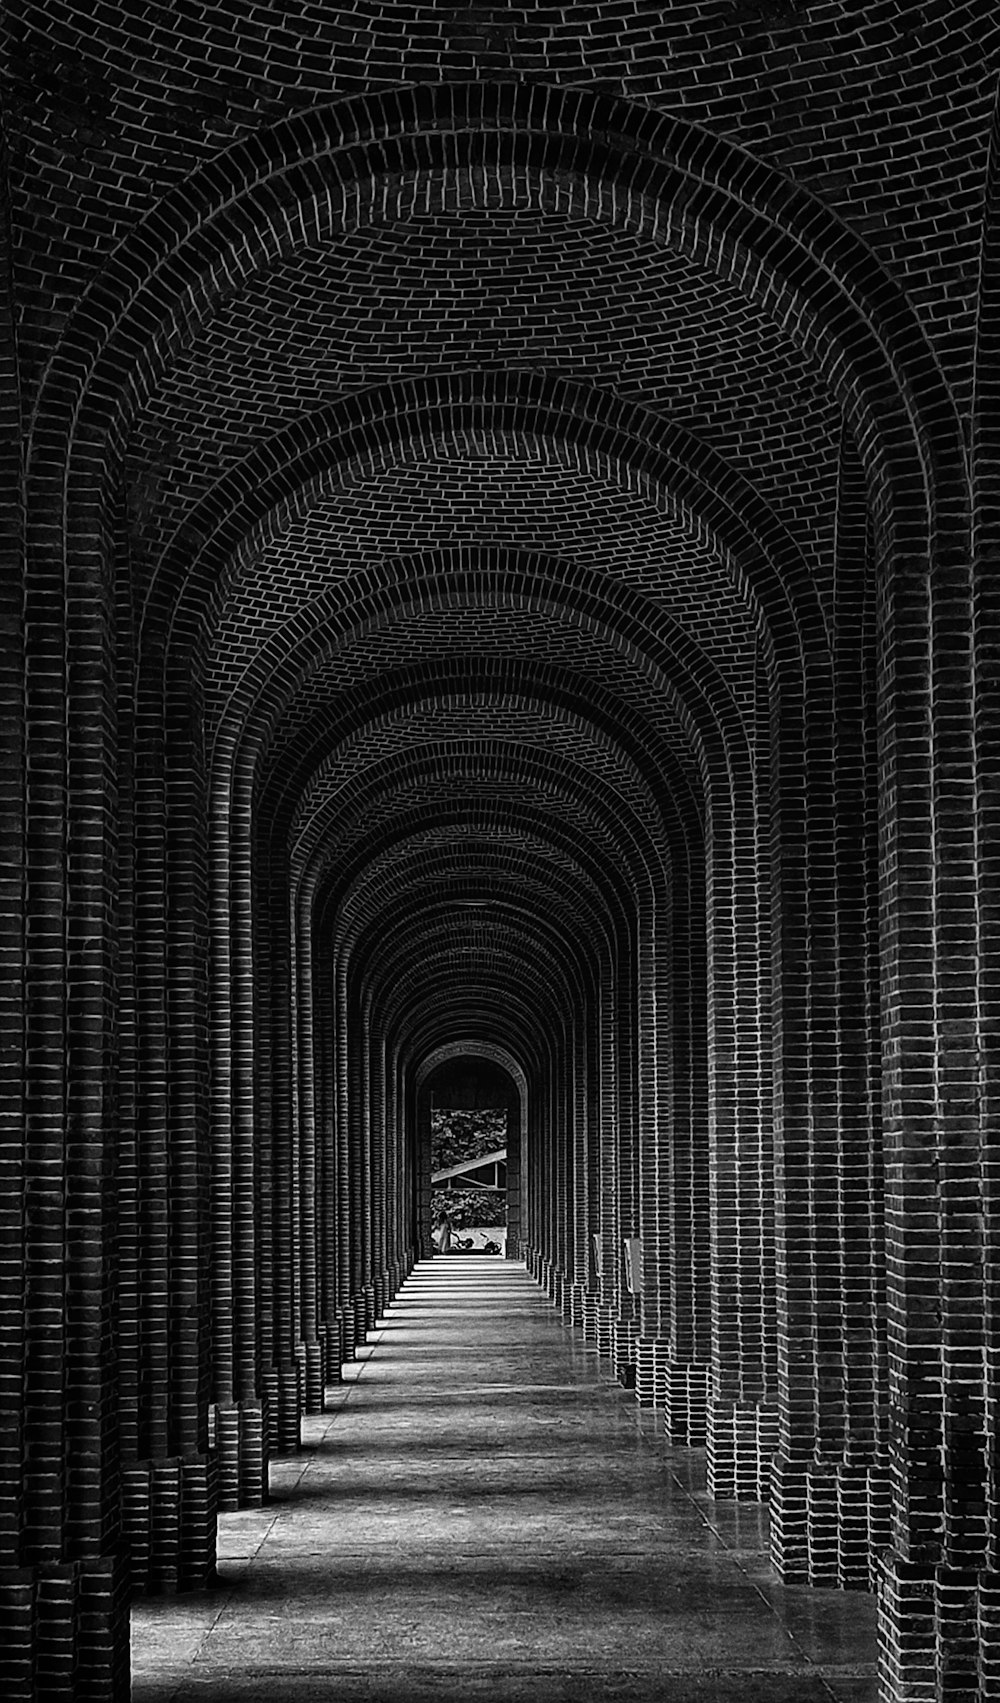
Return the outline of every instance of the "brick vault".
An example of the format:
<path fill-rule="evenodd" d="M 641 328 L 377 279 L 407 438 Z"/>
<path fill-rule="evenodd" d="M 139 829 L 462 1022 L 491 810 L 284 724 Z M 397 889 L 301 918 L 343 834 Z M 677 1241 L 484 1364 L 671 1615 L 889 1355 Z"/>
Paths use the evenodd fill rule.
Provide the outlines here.
<path fill-rule="evenodd" d="M 1000 1519 L 997 1440 L 1000 1045 L 1000 274 L 995 105 L 1000 20 L 994 5 L 721 0 L 497 6 L 12 1 L 6 10 L 0 302 L 0 737 L 0 1034 L 0 1628 L 8 1699 L 126 1699 L 129 1593 L 209 1581 L 218 1512 L 261 1502 L 269 1471 L 429 1243 L 426 1082 L 454 1059 L 479 1059 L 511 1085 L 510 1247 L 679 1441 L 705 1446 L 713 1495 L 769 1501 L 774 1565 L 782 1579 L 878 1592 L 884 1700 L 1000 1698 Z M 625 1284 L 621 1247 L 641 1237 L 642 1296 Z"/>

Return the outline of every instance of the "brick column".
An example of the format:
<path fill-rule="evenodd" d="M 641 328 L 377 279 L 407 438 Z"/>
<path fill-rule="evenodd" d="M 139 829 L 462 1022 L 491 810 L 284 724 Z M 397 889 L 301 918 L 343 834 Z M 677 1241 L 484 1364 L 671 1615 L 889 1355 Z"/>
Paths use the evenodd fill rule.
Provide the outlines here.
<path fill-rule="evenodd" d="M 572 1037 L 573 1049 L 571 1103 L 572 1130 L 571 1134 L 572 1186 L 567 1202 L 566 1283 L 562 1314 L 567 1322 L 582 1329 L 584 1304 L 589 1275 L 589 1253 L 588 1244 L 590 1213 L 589 1184 L 589 1159 L 591 1099 L 590 1089 L 591 1063 L 589 1041 L 589 1015 L 586 1008 L 577 1012 Z"/>
<path fill-rule="evenodd" d="M 298 1191 L 299 1255 L 298 1333 L 297 1349 L 303 1366 L 303 1400 L 305 1413 L 323 1412 L 327 1377 L 326 1347 L 320 1319 L 319 1160 L 316 1109 L 317 1092 L 314 1038 L 313 981 L 311 917 L 306 906 L 300 903 L 293 908 L 296 924 L 292 945 L 296 983 L 295 1022 L 295 1116 L 293 1137 L 299 1161 Z"/>
<path fill-rule="evenodd" d="M 602 974 L 598 1003 L 597 1065 L 598 1069 L 599 1171 L 597 1182 L 597 1214 L 596 1231 L 600 1246 L 599 1270 L 596 1277 L 597 1299 L 595 1338 L 601 1355 L 609 1355 L 611 1348 L 611 1324 L 616 1312 L 619 1296 L 619 1275 L 620 1219 L 618 1177 L 619 1167 L 619 1128 L 617 1082 L 617 1048 L 618 1025 L 614 962 L 609 960 Z"/>
<path fill-rule="evenodd" d="M 882 942 L 890 1454 L 892 1475 L 892 1545 L 880 1581 L 880 1664 L 885 1692 L 898 1700 L 945 1697 L 967 1703 L 981 1696 L 983 1632 L 990 1627 L 995 1599 L 988 1530 L 989 1485 L 983 1311 L 986 1277 L 994 1257 L 980 1193 L 983 1136 L 992 1147 L 996 1134 L 983 1120 L 984 1067 L 997 1042 L 980 1006 L 981 938 L 977 753 L 971 642 L 973 605 L 966 494 L 944 468 L 930 538 L 917 501 L 897 504 L 892 531 L 884 526 L 880 676 L 883 938 Z"/>
<path fill-rule="evenodd" d="M 121 1356 L 134 1381 L 135 1411 L 126 1406 L 122 1440 L 122 1514 L 135 1588 L 172 1591 L 207 1584 L 214 1576 L 218 1468 L 209 1447 L 209 1147 L 207 1085 L 206 889 L 205 788 L 197 757 L 197 696 L 192 704 L 189 670 L 182 695 L 171 694 L 157 666 L 141 671 L 135 729 L 134 857 L 130 862 L 131 960 L 135 991 L 134 1116 L 121 1173 L 123 1207 L 121 1251 L 131 1326 Z"/>
<path fill-rule="evenodd" d="M 712 1266 L 712 1387 L 707 1433 L 709 1490 L 713 1496 L 759 1501 L 768 1495 L 771 1462 L 777 1443 L 776 1339 L 773 1224 L 773 1158 L 769 999 L 769 921 L 765 913 L 770 881 L 766 852 L 767 808 L 765 799 L 748 779 L 711 801 L 708 860 L 708 965 Z"/>
<path fill-rule="evenodd" d="M 369 1035 L 368 1061 L 372 1179 L 372 1262 L 371 1285 L 373 1292 L 373 1322 L 384 1313 L 386 1302 L 387 1258 L 386 1254 L 389 1204 L 388 1193 L 386 1107 L 384 1064 L 385 1049 L 381 1036 L 373 1032 Z"/>
<path fill-rule="evenodd" d="M 0 478 L 4 517 L 0 633 L 4 747 L 0 794 L 5 846 L 0 937 L 5 974 L 0 1007 L 5 1042 L 0 1077 L 4 1242 L 0 1259 L 0 1303 L 3 1307 L 5 1406 L 13 1415 L 0 1452 L 0 1627 L 6 1694 L 14 1703 L 124 1698 L 128 1689 L 127 1563 L 120 1543 L 115 1274 L 118 1111 L 116 1042 L 109 1016 L 115 959 L 115 726 L 111 577 L 99 552 L 80 552 L 68 588 L 59 527 L 64 470 L 58 429 L 51 464 L 44 428 L 29 467 L 27 565 L 22 573 L 17 392 L 6 273 L 0 280 L 0 369 L 6 368 Z M 0 219 L 6 218 L 6 190 L 0 187 Z"/>
<path fill-rule="evenodd" d="M 638 1079 L 639 1232 L 643 1251 L 642 1293 L 638 1307 L 639 1327 L 635 1345 L 636 1369 L 636 1397 L 641 1406 L 663 1407 L 665 1367 L 668 1353 L 671 1294 L 667 1236 L 668 1230 L 670 1144 L 672 1137 L 672 1084 L 670 1063 L 673 1041 L 672 981 L 668 899 L 665 880 L 656 905 L 666 908 L 667 916 L 652 913 L 651 896 L 640 904 L 638 971 L 639 990 Z"/>
<path fill-rule="evenodd" d="M 318 1182 L 319 1264 L 319 1305 L 321 1325 L 326 1346 L 326 1380 L 331 1383 L 341 1379 L 342 1315 L 340 1311 L 339 1229 L 338 1216 L 340 1169 L 337 1135 L 337 1108 L 333 998 L 333 969 L 331 960 L 321 950 L 313 966 L 313 1004 L 315 1019 L 314 1055 L 316 1075 L 316 1118 L 319 1177 Z"/>
<path fill-rule="evenodd" d="M 369 1232 L 366 1215 L 370 1208 L 367 1138 L 366 1073 L 364 1063 L 364 1039 L 354 992 L 349 1006 L 345 999 L 344 1028 L 347 1056 L 347 1106 L 349 1147 L 350 1237 L 351 1259 L 349 1304 L 353 1317 L 353 1347 L 365 1343 L 368 1325 L 365 1292 L 370 1280 L 370 1255 Z"/>
<path fill-rule="evenodd" d="M 616 1376 L 626 1384 L 635 1378 L 635 1344 L 638 1333 L 639 1301 L 627 1290 L 624 1280 L 623 1239 L 640 1234 L 639 1195 L 638 1086 L 637 1064 L 638 998 L 634 960 L 628 959 L 619 968 L 617 1054 L 617 1127 L 615 1135 L 617 1154 L 617 1241 L 612 1251 L 612 1269 L 606 1276 L 613 1285 L 614 1310 L 610 1323 L 610 1353 Z"/>
<path fill-rule="evenodd" d="M 997 690 L 1000 662 L 1000 118 L 995 112 L 986 198 L 972 436 L 973 518 L 971 587 L 960 556 L 944 557 L 930 579 L 935 757 L 923 882 L 908 869 L 907 933 L 927 928 L 913 909 L 934 907 L 937 955 L 933 1010 L 921 1034 L 934 1037 L 933 1069 L 916 1075 L 930 1048 L 909 1063 L 905 1031 L 895 1035 L 888 1107 L 889 1301 L 892 1445 L 911 1449 L 914 1464 L 893 1477 L 893 1544 L 880 1591 L 880 1663 L 886 1692 L 903 1699 L 945 1696 L 963 1703 L 1000 1698 L 1000 1261 L 1000 1166 L 997 1159 L 1000 992 L 1000 723 Z M 901 989 L 924 987 L 914 955 L 898 967 Z"/>
<path fill-rule="evenodd" d="M 670 1271 L 669 1348 L 664 1374 L 664 1422 L 666 1434 L 677 1444 L 704 1444 L 711 1382 L 711 1266 L 707 1056 L 707 1006 L 703 872 L 699 883 L 693 866 L 687 871 L 676 870 L 673 915 L 673 960 L 671 1069 L 673 1080 L 671 1133 L 668 1152 L 666 1245 Z"/>
<path fill-rule="evenodd" d="M 213 1389 L 216 1450 L 218 1454 L 220 1509 L 260 1506 L 266 1498 L 270 1427 L 262 1380 L 262 1259 L 268 1242 L 263 1222 L 258 1235 L 258 1214 L 265 1212 L 264 1144 L 257 1141 L 258 1117 L 255 1091 L 253 910 L 250 809 L 242 790 L 233 803 L 228 779 L 216 775 L 210 814 L 210 873 L 211 973 L 210 988 L 212 1181 Z"/>
<path fill-rule="evenodd" d="M 874 583 L 868 568 L 865 479 L 852 441 L 845 436 L 838 505 L 835 644 L 829 700 L 813 701 L 798 734 L 790 705 L 781 709 L 783 787 L 792 803 L 791 814 L 775 801 L 782 837 L 776 941 L 780 942 L 776 1183 L 778 1202 L 779 1352 L 781 1375 L 781 1437 L 772 1480 L 771 1555 L 787 1580 L 870 1589 L 876 1556 L 888 1544 L 889 1483 L 884 1451 L 885 1389 L 883 1173 L 879 1108 L 880 1070 L 875 938 L 877 784 L 875 762 Z M 822 657 L 810 665 L 810 692 L 815 695 L 823 680 Z"/>
<path fill-rule="evenodd" d="M 357 1185 L 351 1130 L 351 1091 L 347 1009 L 347 975 L 342 959 L 337 961 L 334 1003 L 334 1056 L 336 1107 L 335 1120 L 337 1163 L 337 1214 L 338 1320 L 341 1338 L 340 1349 L 342 1360 L 354 1360 L 357 1343 L 354 1316 L 354 1273 L 356 1221 L 355 1189 Z"/>
<path fill-rule="evenodd" d="M 257 1141 L 261 1150 L 266 1149 L 268 1174 L 261 1175 L 261 1190 L 268 1189 L 269 1268 L 263 1302 L 270 1314 L 270 1362 L 262 1360 L 270 1446 L 282 1453 L 294 1452 L 300 1445 L 304 1390 L 304 1361 L 299 1352 L 299 1157 L 295 1141 L 293 1104 L 294 1088 L 293 1040 L 294 1000 L 289 917 L 289 873 L 279 855 L 272 851 L 259 875 L 254 896 L 254 955 L 257 989 L 256 1026 Z"/>

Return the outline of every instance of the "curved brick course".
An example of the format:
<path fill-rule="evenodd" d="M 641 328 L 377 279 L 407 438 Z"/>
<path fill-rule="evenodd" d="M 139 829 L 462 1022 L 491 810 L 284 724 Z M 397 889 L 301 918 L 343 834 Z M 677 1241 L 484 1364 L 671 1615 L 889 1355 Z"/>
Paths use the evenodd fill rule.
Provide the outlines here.
<path fill-rule="evenodd" d="M 679 1443 L 705 1448 L 712 1495 L 769 1501 L 773 1563 L 784 1580 L 879 1592 L 882 1703 L 999 1697 L 995 1117 L 998 221 L 996 8 L 767 0 L 446 8 L 408 3 L 13 3 L 6 12 L 0 188 L 0 830 L 0 1376 L 18 1411 L 0 1460 L 0 1637 L 10 1698 L 125 1700 L 129 1592 L 199 1588 L 212 1579 L 217 1514 L 266 1499 L 269 1460 L 288 1450 L 429 1241 L 429 1081 L 465 1058 L 492 1061 L 510 1113 L 509 1247 Z M 642 1237 L 642 1296 L 625 1290 L 620 1245 Z"/>

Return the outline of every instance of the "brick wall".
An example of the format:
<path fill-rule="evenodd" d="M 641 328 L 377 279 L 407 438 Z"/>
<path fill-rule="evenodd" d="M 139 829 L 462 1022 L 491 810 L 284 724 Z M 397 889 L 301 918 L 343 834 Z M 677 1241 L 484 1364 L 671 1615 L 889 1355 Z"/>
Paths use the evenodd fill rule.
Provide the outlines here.
<path fill-rule="evenodd" d="M 0 1152 L 2 1379 L 24 1397 L 0 1469 L 0 1613 L 15 1661 L 12 1697 L 125 1697 L 127 1590 L 195 1587 L 213 1576 L 216 1514 L 266 1497 L 268 1458 L 289 1449 L 426 1244 L 426 1073 L 452 1049 L 495 1058 L 518 1084 L 518 1227 L 529 1269 L 677 1441 L 705 1446 L 714 1495 L 770 1499 L 773 1562 L 785 1578 L 879 1591 L 885 1703 L 994 1695 L 997 1546 L 993 1126 L 996 234 L 996 19 L 989 5 L 763 4 L 472 8 L 217 4 L 198 10 L 131 1 L 98 12 L 67 4 L 7 9 L 0 294 L 2 765 Z M 624 1286 L 622 1238 L 642 1236 L 642 1295 Z"/>

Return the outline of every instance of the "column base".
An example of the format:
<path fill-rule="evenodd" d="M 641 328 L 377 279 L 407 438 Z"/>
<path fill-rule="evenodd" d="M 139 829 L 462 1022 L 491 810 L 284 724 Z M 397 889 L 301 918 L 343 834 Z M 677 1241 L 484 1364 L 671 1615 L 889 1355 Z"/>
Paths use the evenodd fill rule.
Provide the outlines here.
<path fill-rule="evenodd" d="M 800 1461 L 778 1454 L 772 1465 L 770 1504 L 771 1560 L 783 1582 L 868 1591 L 876 1589 L 880 1569 L 878 1561 L 890 1542 L 890 1487 L 887 1469 L 872 1464 L 814 1460 Z"/>
<path fill-rule="evenodd" d="M 582 1329 L 584 1321 L 585 1285 L 579 1282 L 567 1280 L 563 1286 L 562 1311 L 564 1321 L 573 1328 Z"/>
<path fill-rule="evenodd" d="M 669 1346 L 664 1340 L 640 1335 L 635 1341 L 635 1355 L 636 1373 L 635 1386 L 637 1403 L 643 1408 L 660 1409 L 664 1408 L 667 1365 L 669 1356 Z"/>
<path fill-rule="evenodd" d="M 206 1588 L 215 1578 L 218 1495 L 218 1464 L 215 1456 L 197 1455 L 142 1461 L 122 1467 L 122 1524 L 129 1562 L 131 1587 L 137 1591 L 154 1594 Z"/>
<path fill-rule="evenodd" d="M 1000 1574 L 908 1563 L 891 1554 L 882 1561 L 878 1588 L 879 1610 L 879 1679 L 881 1694 L 897 1703 L 935 1703 L 946 1697 L 949 1703 L 995 1703 L 1000 1696 Z"/>
<path fill-rule="evenodd" d="M 218 1507 L 220 1512 L 262 1506 L 266 1502 L 268 1485 L 268 1420 L 263 1401 L 239 1401 L 234 1403 L 216 1404 L 212 1411 L 216 1457 L 218 1464 Z"/>
<path fill-rule="evenodd" d="M 613 1305 L 599 1301 L 597 1309 L 597 1342 L 598 1350 L 602 1357 L 612 1358 L 613 1328 L 616 1318 L 616 1313 Z"/>
<path fill-rule="evenodd" d="M 129 1566 L 126 1555 L 116 1554 L 56 1567 L 0 1569 L 0 1646 L 3 1652 L 4 1699 L 6 1703 L 101 1703 L 128 1696 L 130 1683 Z"/>
<path fill-rule="evenodd" d="M 339 1358 L 342 1365 L 355 1358 L 355 1337 L 353 1303 L 349 1301 L 338 1309 L 336 1317 L 339 1336 Z"/>
<path fill-rule="evenodd" d="M 303 1371 L 298 1359 L 291 1359 L 269 1370 L 262 1379 L 264 1404 L 268 1422 L 267 1443 L 269 1454 L 285 1455 L 296 1453 L 301 1446 L 301 1419 L 304 1409 Z"/>
<path fill-rule="evenodd" d="M 299 1369 L 302 1398 L 302 1413 L 307 1414 L 317 1414 L 325 1411 L 326 1362 L 325 1346 L 319 1339 L 300 1343 L 296 1346 L 296 1359 Z"/>
<path fill-rule="evenodd" d="M 319 1325 L 318 1337 L 323 1350 L 323 1373 L 325 1386 L 339 1384 L 342 1380 L 341 1366 L 342 1318 L 338 1311 L 333 1318 Z"/>
<path fill-rule="evenodd" d="M 708 1364 L 693 1362 L 679 1362 L 668 1359 L 664 1375 L 664 1433 L 673 1444 L 685 1446 L 701 1447 L 705 1445 L 707 1432 L 707 1415 L 711 1392 L 711 1369 Z"/>
<path fill-rule="evenodd" d="M 715 1398 L 708 1407 L 706 1436 L 707 1458 L 707 1487 L 710 1495 L 717 1500 L 767 1501 L 770 1491 L 771 1463 L 778 1447 L 779 1421 L 777 1403 L 728 1403 Z"/>
<path fill-rule="evenodd" d="M 636 1377 L 636 1351 L 637 1327 L 636 1322 L 615 1317 L 612 1321 L 611 1340 L 611 1358 L 616 1378 L 625 1387 L 634 1389 Z"/>

